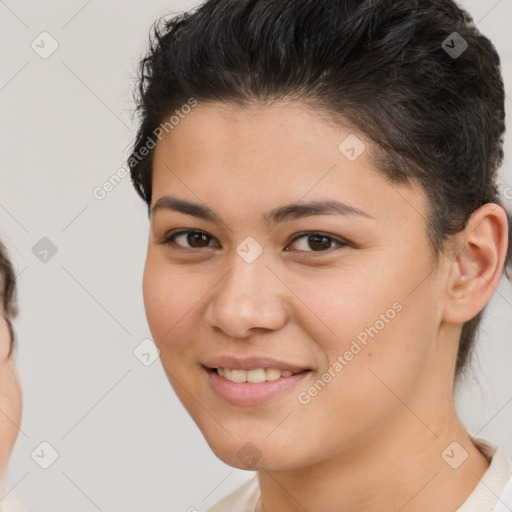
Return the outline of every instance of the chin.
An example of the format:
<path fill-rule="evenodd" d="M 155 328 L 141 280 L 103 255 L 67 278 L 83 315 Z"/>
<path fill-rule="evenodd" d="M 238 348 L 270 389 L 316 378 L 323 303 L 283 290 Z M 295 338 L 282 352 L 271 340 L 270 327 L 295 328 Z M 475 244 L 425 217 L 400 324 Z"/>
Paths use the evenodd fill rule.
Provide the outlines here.
<path fill-rule="evenodd" d="M 248 436 L 243 438 L 231 438 L 226 435 L 221 438 L 217 437 L 213 439 L 205 436 L 206 441 L 215 455 L 226 464 L 233 467 L 244 470 L 257 471 L 273 471 L 288 470 L 300 466 L 297 450 L 292 444 L 287 445 L 285 439 L 264 439 L 268 432 L 259 438 L 253 437 L 251 441 Z"/>

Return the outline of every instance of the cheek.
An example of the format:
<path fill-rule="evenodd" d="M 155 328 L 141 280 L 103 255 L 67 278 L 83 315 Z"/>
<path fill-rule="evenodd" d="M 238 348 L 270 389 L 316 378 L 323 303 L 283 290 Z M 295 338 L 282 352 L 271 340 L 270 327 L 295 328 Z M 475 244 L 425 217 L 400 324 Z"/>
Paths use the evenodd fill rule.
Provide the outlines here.
<path fill-rule="evenodd" d="M 308 320 L 301 327 L 309 333 L 331 359 L 344 352 L 350 348 L 351 341 L 359 337 L 364 342 L 366 328 L 371 326 L 377 321 L 381 324 L 380 315 L 388 313 L 389 318 L 396 317 L 396 310 L 391 307 L 397 299 L 396 284 L 383 282 L 382 276 L 375 275 L 375 270 L 357 268 L 353 266 L 333 269 L 321 276 L 314 275 L 309 279 L 305 278 L 297 279 L 290 286 L 303 301 L 305 308 L 303 313 L 297 312 L 295 318 L 299 321 Z"/>
<path fill-rule="evenodd" d="M 429 271 L 416 261 L 399 264 L 390 260 L 387 265 L 377 262 L 366 269 L 345 268 L 316 283 L 312 281 L 297 281 L 295 289 L 300 297 L 307 297 L 307 305 L 317 316 L 315 323 L 301 326 L 308 331 L 321 350 L 323 365 L 319 368 L 320 376 L 324 375 L 330 391 L 322 392 L 326 407 L 330 401 L 342 403 L 349 398 L 344 391 L 350 388 L 350 396 L 355 398 L 356 405 L 369 400 L 384 403 L 389 393 L 378 379 L 379 375 L 395 389 L 412 385 L 416 375 L 423 364 L 436 332 L 436 310 L 431 307 L 433 299 L 429 283 L 425 282 L 411 293 L 421 276 L 427 276 Z M 375 394 L 375 387 L 381 390 Z M 357 411 L 357 407 L 347 409 Z"/>
<path fill-rule="evenodd" d="M 174 327 L 178 322 L 183 303 L 182 297 L 185 291 L 171 276 L 168 268 L 155 257 L 148 254 L 144 270 L 143 279 L 143 296 L 146 315 L 153 338 L 157 346 L 162 350 L 162 346 L 169 336 L 172 336 Z"/>
<path fill-rule="evenodd" d="M 174 356 L 190 348 L 189 342 L 192 320 L 196 317 L 201 297 L 205 295 L 208 288 L 203 290 L 201 283 L 204 279 L 199 275 L 191 275 L 189 270 L 173 268 L 159 255 L 153 255 L 149 253 L 146 262 L 143 277 L 143 296 L 146 315 L 151 332 L 155 343 L 161 352 L 161 357 L 165 361 L 165 355 L 172 352 Z M 187 350 L 187 355 L 193 351 Z M 197 326 L 197 320 L 193 324 Z"/>
<path fill-rule="evenodd" d="M 191 377 L 194 373 L 190 371 L 194 362 L 192 358 L 194 353 L 191 349 L 189 341 L 190 335 L 189 315 L 195 301 L 191 300 L 190 287 L 186 286 L 186 280 L 180 279 L 170 270 L 168 264 L 160 262 L 148 254 L 143 276 L 143 294 L 146 316 L 153 340 L 160 352 L 160 360 L 167 377 L 177 396 L 185 408 L 190 412 L 193 405 L 190 393 L 186 390 L 192 388 Z"/>

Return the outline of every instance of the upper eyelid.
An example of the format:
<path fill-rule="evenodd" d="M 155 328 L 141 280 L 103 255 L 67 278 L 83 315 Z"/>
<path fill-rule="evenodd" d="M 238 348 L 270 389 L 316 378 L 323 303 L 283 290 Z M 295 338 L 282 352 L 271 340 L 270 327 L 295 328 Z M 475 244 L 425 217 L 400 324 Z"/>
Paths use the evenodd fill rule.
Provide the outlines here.
<path fill-rule="evenodd" d="M 194 229 L 190 228 L 191 229 L 179 229 L 173 232 L 172 231 L 163 235 L 159 241 L 160 244 L 164 245 L 168 243 L 170 239 L 178 236 L 196 232 L 203 234 L 212 239 L 217 240 L 217 238 L 202 230 L 198 229 Z M 186 247 L 175 244 L 181 247 L 187 249 L 198 249 L 196 248 Z"/>
<path fill-rule="evenodd" d="M 304 236 L 313 235 L 322 235 L 335 241 L 342 243 L 348 244 L 348 241 L 344 240 L 344 239 L 328 233 L 321 231 L 317 231 L 311 230 L 313 231 L 308 231 L 300 232 L 293 236 L 293 237 L 290 242 L 292 242 Z"/>
<path fill-rule="evenodd" d="M 329 234 L 322 231 L 308 231 L 306 232 L 302 232 L 295 235 L 293 237 L 288 244 L 289 245 L 293 243 L 300 238 L 305 237 L 312 235 L 320 235 L 324 236 L 334 242 L 338 249 L 352 245 L 348 241 L 334 235 Z M 333 251 L 329 250 L 334 248 L 332 247 L 327 250 L 323 251 L 306 251 L 302 250 L 298 252 L 310 253 L 313 255 L 327 255 Z"/>

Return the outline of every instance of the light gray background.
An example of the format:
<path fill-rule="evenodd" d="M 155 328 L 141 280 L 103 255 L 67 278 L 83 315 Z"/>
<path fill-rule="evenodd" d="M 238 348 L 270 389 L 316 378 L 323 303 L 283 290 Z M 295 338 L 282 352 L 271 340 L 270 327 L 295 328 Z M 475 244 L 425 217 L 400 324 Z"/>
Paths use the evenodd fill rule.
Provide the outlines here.
<path fill-rule="evenodd" d="M 198 4 L 194 1 L 58 1 L 0 0 L 0 104 L 1 183 L 0 194 L 0 235 L 10 250 L 19 278 L 20 315 L 16 323 L 19 342 L 18 365 L 24 396 L 23 420 L 9 470 L 8 485 L 15 485 L 27 508 L 36 511 L 187 511 L 190 506 L 202 511 L 253 475 L 234 469 L 217 460 L 175 396 L 158 361 L 146 368 L 133 355 L 134 348 L 150 335 L 144 313 L 141 282 L 149 227 L 144 205 L 135 193 L 127 177 L 100 202 L 91 194 L 124 164 L 136 127 L 131 115 L 135 67 L 146 46 L 150 25 L 159 15 L 186 10 Z M 512 342 L 512 292 L 510 283 L 502 280 L 484 320 L 474 375 L 458 395 L 458 408 L 469 430 L 493 441 L 512 453 Z M 512 112 L 512 0 L 486 2 L 474 0 L 461 3 L 474 17 L 481 31 L 492 39 L 502 57 L 508 112 Z M 60 455 L 50 469 L 40 469 L 30 455 L 43 440 L 53 445 Z M 56 52 L 44 60 L 31 48 L 31 42 L 45 30 L 60 44 Z M 512 149 L 509 116 L 505 163 L 501 171 L 503 189 L 512 198 Z M 35 257 L 31 248 L 44 236 L 57 245 L 58 253 L 45 264 Z"/>

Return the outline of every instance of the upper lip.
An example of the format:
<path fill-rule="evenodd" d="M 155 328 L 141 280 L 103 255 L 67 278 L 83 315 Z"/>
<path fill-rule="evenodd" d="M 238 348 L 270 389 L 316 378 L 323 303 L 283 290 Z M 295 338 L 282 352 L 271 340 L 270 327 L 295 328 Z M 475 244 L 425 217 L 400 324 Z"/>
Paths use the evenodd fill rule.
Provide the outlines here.
<path fill-rule="evenodd" d="M 309 368 L 267 357 L 250 357 L 242 358 L 225 355 L 209 359 L 208 359 L 202 364 L 209 369 L 218 368 L 238 369 L 249 370 L 263 368 L 275 368 L 284 371 L 290 371 L 293 373 L 299 373 L 306 370 L 309 370 Z"/>

